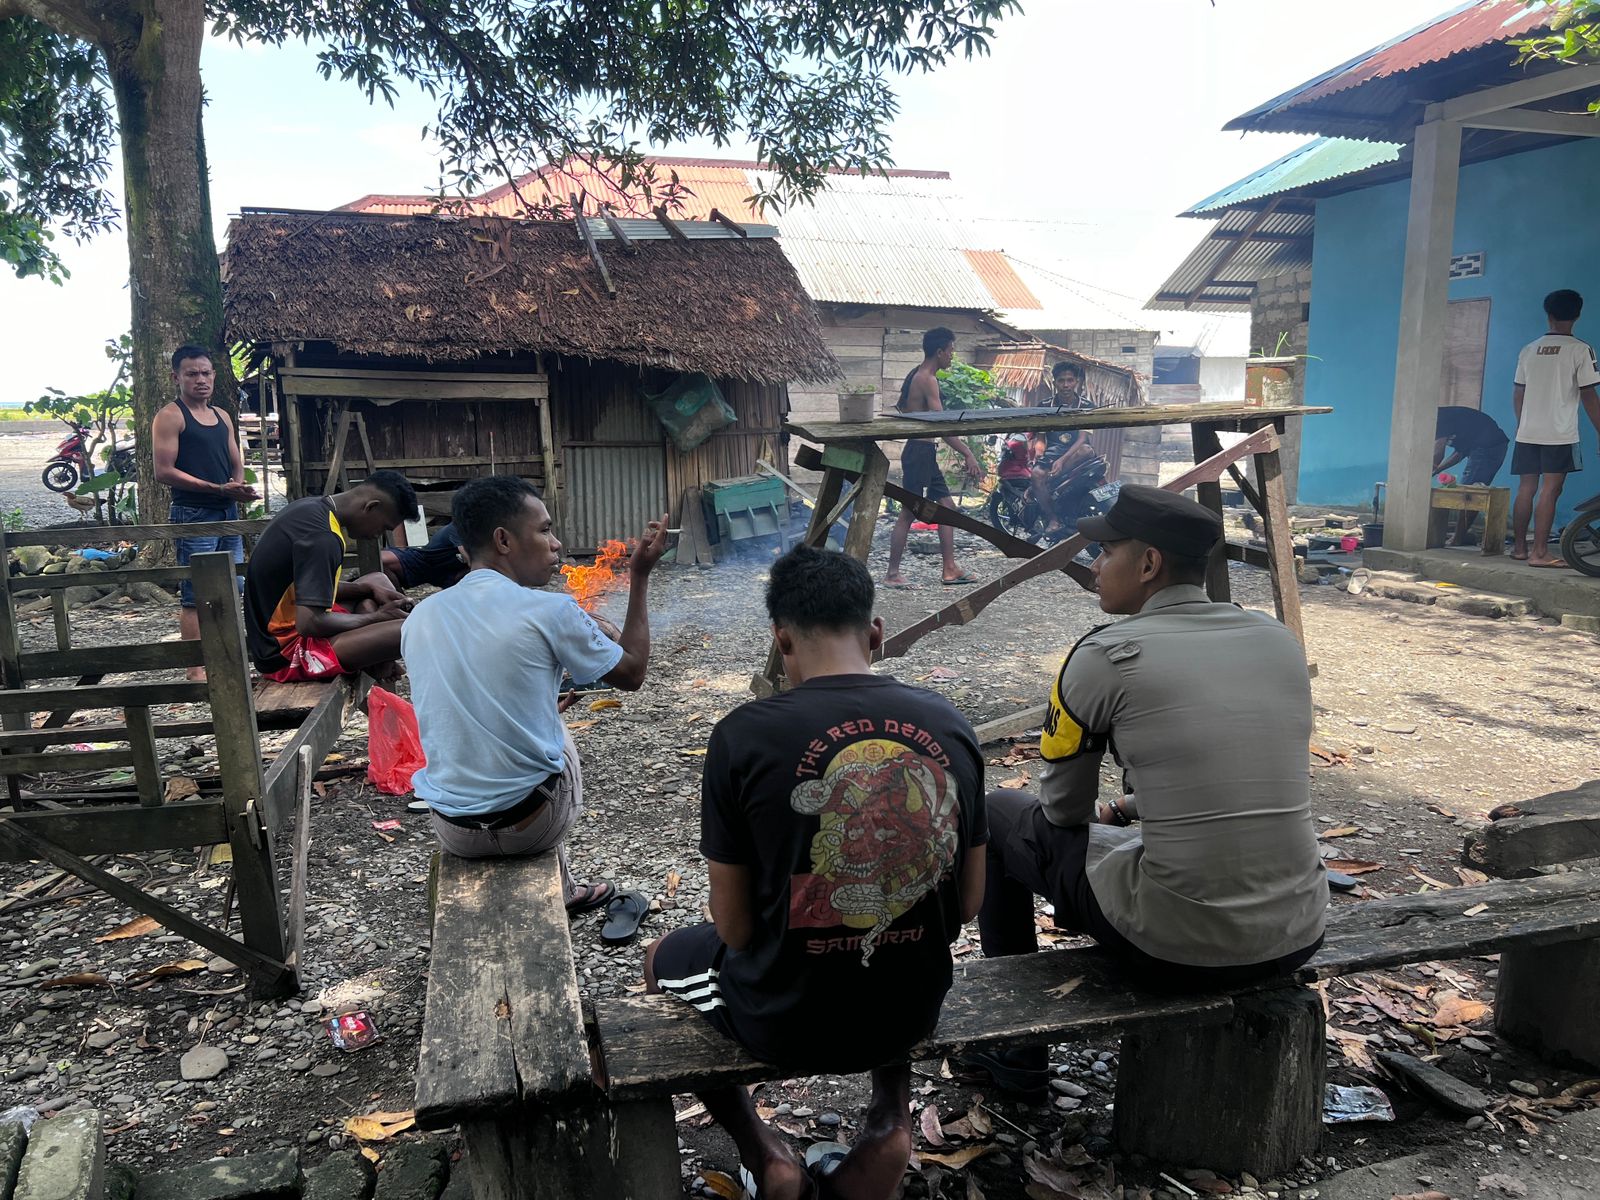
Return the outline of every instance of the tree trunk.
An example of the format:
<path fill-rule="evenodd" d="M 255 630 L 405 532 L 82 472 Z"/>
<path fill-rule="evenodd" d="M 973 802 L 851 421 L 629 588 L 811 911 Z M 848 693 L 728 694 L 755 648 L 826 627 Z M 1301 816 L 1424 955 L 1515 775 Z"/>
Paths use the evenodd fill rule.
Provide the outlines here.
<path fill-rule="evenodd" d="M 169 356 L 180 344 L 193 343 L 211 349 L 216 373 L 214 401 L 237 415 L 237 387 L 223 340 L 222 289 L 211 215 L 202 129 L 202 90 L 199 66 L 205 27 L 204 0 L 138 0 L 129 6 L 138 24 L 133 35 L 102 43 L 117 105 L 124 166 L 131 298 L 133 429 L 138 438 L 139 520 L 150 524 L 165 521 L 171 500 L 167 489 L 153 480 L 150 428 L 155 412 L 175 395 Z"/>

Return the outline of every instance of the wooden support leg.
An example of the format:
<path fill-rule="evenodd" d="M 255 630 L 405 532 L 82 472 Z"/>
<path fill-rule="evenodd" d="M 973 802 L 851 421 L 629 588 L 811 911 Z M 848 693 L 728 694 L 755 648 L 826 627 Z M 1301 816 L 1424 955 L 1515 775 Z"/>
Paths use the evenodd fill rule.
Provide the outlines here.
<path fill-rule="evenodd" d="M 1591 939 L 1508 950 L 1501 953 L 1495 1008 L 1496 1031 L 1559 1065 L 1573 1065 L 1589 1069 L 1600 1068 L 1600 1023 L 1594 1019 L 1595 996 L 1600 993 L 1600 940 Z"/>
<path fill-rule="evenodd" d="M 1491 488 L 1485 517 L 1482 546 L 1482 555 L 1503 555 L 1510 508 L 1510 488 Z"/>
<path fill-rule="evenodd" d="M 289 951 L 272 834 L 262 812 L 264 790 L 257 723 L 251 693 L 234 569 L 229 554 L 201 554 L 192 559 L 192 578 L 201 635 L 233 863 L 233 880 L 238 902 L 242 939 L 246 946 L 279 963 L 287 961 Z M 272 978 L 254 977 L 260 993 L 285 994 L 293 984 L 292 974 Z"/>
<path fill-rule="evenodd" d="M 512 1119 L 467 1122 L 461 1127 L 474 1200 L 668 1200 L 680 1200 L 683 1193 L 673 1108 L 669 1099 L 661 1098 L 610 1106 L 599 1099 L 578 1108 L 527 1112 Z"/>
<path fill-rule="evenodd" d="M 1228 573 L 1228 561 L 1224 542 L 1220 541 L 1211 556 L 1206 577 L 1206 592 L 1212 600 L 1226 602 L 1231 600 L 1231 588 Z M 1190 426 L 1194 460 L 1197 464 L 1205 461 L 1222 450 L 1215 427 L 1194 424 Z M 1221 516 L 1223 510 L 1220 481 L 1199 481 L 1196 485 L 1198 502 Z"/>
<path fill-rule="evenodd" d="M 844 553 L 865 562 L 870 551 L 883 498 L 889 465 L 886 457 L 876 443 L 863 443 L 861 449 L 865 456 L 865 465 L 859 476 L 853 512 L 844 543 Z"/>
<path fill-rule="evenodd" d="M 1256 455 L 1254 459 L 1258 490 L 1264 503 L 1262 514 L 1276 614 L 1279 620 L 1291 630 L 1304 648 L 1305 644 L 1297 571 L 1288 509 L 1279 451 L 1272 449 Z"/>
<path fill-rule="evenodd" d="M 1293 987 L 1237 997 L 1233 1021 L 1213 1027 L 1177 1024 L 1123 1037 L 1114 1108 L 1114 1136 L 1124 1153 L 1138 1153 L 1160 1161 L 1202 1166 L 1231 1173 L 1247 1170 L 1264 1178 L 1292 1168 L 1302 1156 L 1316 1153 L 1322 1137 L 1322 1103 L 1325 1078 L 1324 1015 L 1320 997 L 1309 988 Z M 1226 1092 L 1226 1102 L 1196 1105 L 1194 1096 Z"/>

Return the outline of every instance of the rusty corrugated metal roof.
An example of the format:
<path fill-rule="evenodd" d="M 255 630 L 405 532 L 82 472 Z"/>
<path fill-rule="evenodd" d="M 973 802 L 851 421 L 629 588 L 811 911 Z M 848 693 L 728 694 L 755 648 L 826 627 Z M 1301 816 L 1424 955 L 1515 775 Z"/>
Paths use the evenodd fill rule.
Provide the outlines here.
<path fill-rule="evenodd" d="M 1415 124 L 1422 105 L 1436 98 L 1426 88 L 1414 95 L 1407 79 L 1429 67 L 1546 29 L 1554 17 L 1551 5 L 1535 0 L 1475 0 L 1451 10 L 1301 84 L 1229 122 L 1224 129 L 1265 129 L 1361 136 L 1381 136 L 1381 131 L 1397 122 Z M 1318 103 L 1338 94 L 1344 96 L 1335 113 L 1316 110 Z M 1505 61 L 1497 64 L 1509 75 L 1514 54 L 1507 44 Z M 1458 86 L 1447 89 L 1453 95 L 1469 89 Z"/>
<path fill-rule="evenodd" d="M 1043 305 L 1021 277 L 1003 251 L 982 251 L 969 249 L 962 252 L 985 287 L 1001 308 L 1009 310 L 1041 310 Z"/>

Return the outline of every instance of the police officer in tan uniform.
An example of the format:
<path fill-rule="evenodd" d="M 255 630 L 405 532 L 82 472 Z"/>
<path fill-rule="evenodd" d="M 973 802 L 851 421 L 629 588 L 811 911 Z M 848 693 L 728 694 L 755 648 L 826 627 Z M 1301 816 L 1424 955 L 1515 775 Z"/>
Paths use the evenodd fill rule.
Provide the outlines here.
<path fill-rule="evenodd" d="M 1052 690 L 1041 750 L 1045 762 L 1039 796 L 1008 789 L 989 795 L 988 883 L 979 921 L 986 957 L 1034 952 L 1034 896 L 1052 901 L 1058 926 L 1092 936 L 1144 987 L 1191 991 L 1228 987 L 1293 972 L 1321 946 L 1328 891 L 1310 810 L 1307 759 L 1313 712 L 1303 649 L 1285 626 L 1266 614 L 1211 601 L 1203 589 L 1207 558 L 1223 531 L 1217 514 L 1175 493 L 1130 484 L 1105 516 L 1083 519 L 1078 530 L 1104 546 L 1093 566 L 1101 608 L 1126 619 L 1094 629 L 1071 649 Z M 971 1055 L 962 1061 L 1012 1090 L 1040 1093 L 1047 1083 L 1045 1047 Z M 1124 787 L 1101 803 L 1101 763 L 1108 748 L 1123 771 Z M 1127 829 L 1090 829 L 1095 819 Z"/>

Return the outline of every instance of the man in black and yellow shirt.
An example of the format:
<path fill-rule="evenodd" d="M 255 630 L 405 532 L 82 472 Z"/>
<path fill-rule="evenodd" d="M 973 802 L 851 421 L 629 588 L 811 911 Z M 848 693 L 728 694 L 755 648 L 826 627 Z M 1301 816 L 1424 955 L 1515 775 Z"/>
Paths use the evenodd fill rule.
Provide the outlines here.
<path fill-rule="evenodd" d="M 245 574 L 244 607 L 248 651 L 257 669 L 274 682 L 315 680 L 358 671 L 399 659 L 401 623 L 412 605 L 381 571 L 341 583 L 342 561 L 352 540 L 379 536 L 418 514 L 415 492 L 407 480 L 395 471 L 377 471 L 351 489 L 328 497 L 310 496 L 286 505 L 261 535 Z"/>

